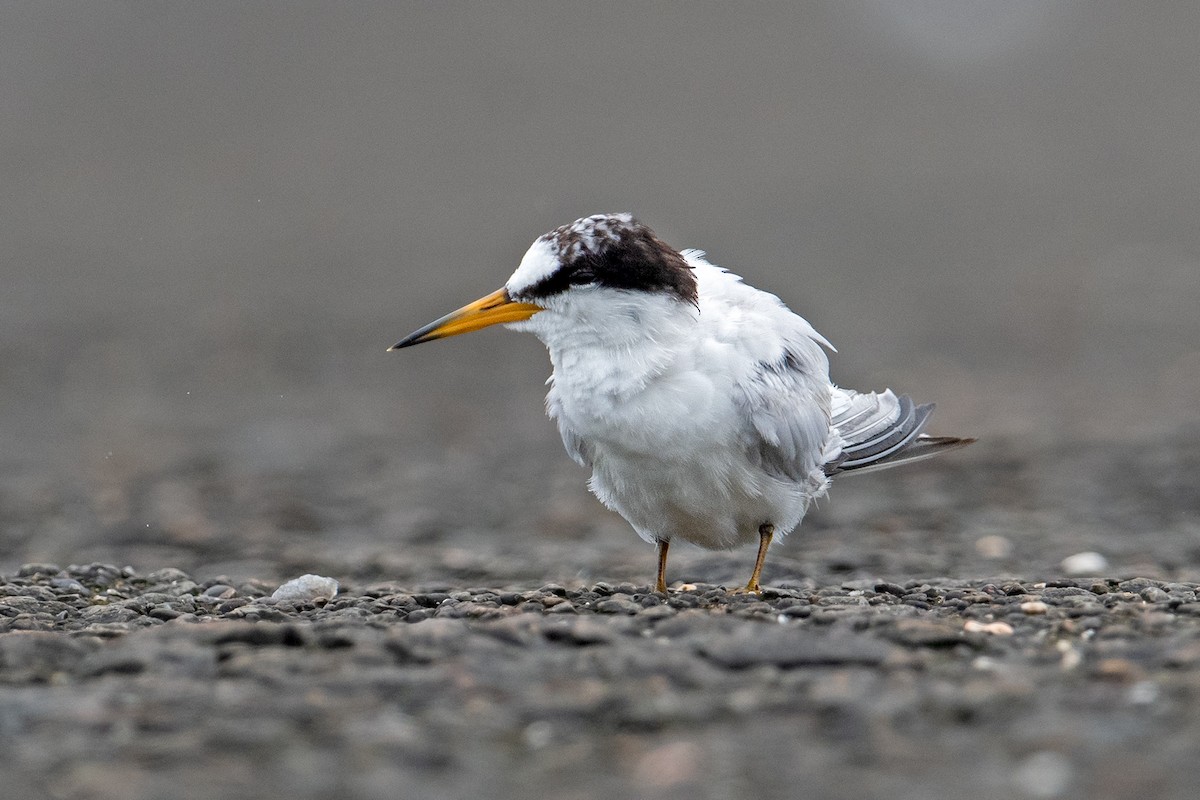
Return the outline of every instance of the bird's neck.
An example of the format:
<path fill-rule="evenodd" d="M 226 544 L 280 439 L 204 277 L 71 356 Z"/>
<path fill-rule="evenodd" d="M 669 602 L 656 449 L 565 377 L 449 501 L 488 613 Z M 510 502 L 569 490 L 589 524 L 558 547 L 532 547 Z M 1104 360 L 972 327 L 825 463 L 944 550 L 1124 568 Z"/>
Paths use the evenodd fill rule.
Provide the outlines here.
<path fill-rule="evenodd" d="M 639 392 L 674 365 L 695 331 L 696 319 L 693 308 L 671 309 L 671 313 L 650 314 L 642 316 L 614 315 L 607 319 L 598 319 L 595 324 L 574 324 L 543 338 L 554 366 L 554 381 L 559 390 L 576 396 L 605 397 L 618 402 Z"/>

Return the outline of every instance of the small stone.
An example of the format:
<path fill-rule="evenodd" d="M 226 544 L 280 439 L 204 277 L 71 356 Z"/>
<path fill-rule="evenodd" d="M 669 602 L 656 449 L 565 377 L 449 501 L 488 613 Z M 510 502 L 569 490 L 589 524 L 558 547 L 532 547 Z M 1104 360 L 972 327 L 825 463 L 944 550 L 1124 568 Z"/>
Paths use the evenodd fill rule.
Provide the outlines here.
<path fill-rule="evenodd" d="M 176 568 L 169 567 L 154 571 L 145 576 L 146 581 L 151 584 L 170 583 L 181 581 L 190 581 L 190 575 Z"/>
<path fill-rule="evenodd" d="M 1166 602 L 1171 599 L 1169 593 L 1157 587 L 1152 586 L 1144 589 L 1139 593 L 1143 600 L 1152 603 Z"/>
<path fill-rule="evenodd" d="M 571 614 L 576 613 L 576 609 L 573 603 L 564 599 L 562 602 L 553 605 L 548 608 L 548 613 L 555 614 Z"/>
<path fill-rule="evenodd" d="M 1060 565 L 1065 574 L 1076 577 L 1100 575 L 1110 567 L 1107 560 L 1102 554 L 1092 551 L 1084 551 L 1064 558 Z"/>
<path fill-rule="evenodd" d="M 166 593 L 174 596 L 193 595 L 200 589 L 196 583 L 189 579 L 175 582 L 172 583 L 165 589 Z"/>
<path fill-rule="evenodd" d="M 121 623 L 128 622 L 140 616 L 136 611 L 118 605 L 96 605 L 83 609 L 79 616 L 89 623 Z"/>
<path fill-rule="evenodd" d="M 1011 541 L 1001 535 L 986 535 L 976 540 L 975 547 L 978 554 L 984 558 L 995 559 L 1007 558 L 1011 554 L 1013 547 Z"/>
<path fill-rule="evenodd" d="M 148 616 L 161 620 L 168 621 L 177 618 L 182 614 L 178 611 L 168 605 L 159 605 L 152 608 L 148 611 Z"/>
<path fill-rule="evenodd" d="M 1118 584 L 1118 588 L 1121 592 L 1126 593 L 1139 594 L 1143 590 L 1150 587 L 1156 587 L 1158 583 L 1147 578 L 1130 578 L 1132 579 L 1122 581 Z"/>
<path fill-rule="evenodd" d="M 49 583 L 50 588 L 59 593 L 70 593 L 86 595 L 91 593 L 78 581 L 71 578 L 53 578 Z"/>
<path fill-rule="evenodd" d="M 1001 621 L 987 622 L 987 623 L 976 620 L 967 620 L 963 626 L 963 630 L 968 633 L 983 633 L 988 635 L 1001 636 L 1011 636 L 1014 632 L 1013 627 L 1007 623 Z"/>
<path fill-rule="evenodd" d="M 1029 601 L 1020 604 L 1019 608 L 1025 615 L 1042 615 L 1048 612 L 1049 607 L 1045 602 L 1039 601 Z"/>
<path fill-rule="evenodd" d="M 635 614 L 642 607 L 630 600 L 613 597 L 602 601 L 598 602 L 595 607 L 598 612 L 610 614 Z"/>
<path fill-rule="evenodd" d="M 314 603 L 328 600 L 335 596 L 339 587 L 338 583 L 335 579 L 311 574 L 306 574 L 281 585 L 271 596 L 272 600 L 296 603 Z"/>

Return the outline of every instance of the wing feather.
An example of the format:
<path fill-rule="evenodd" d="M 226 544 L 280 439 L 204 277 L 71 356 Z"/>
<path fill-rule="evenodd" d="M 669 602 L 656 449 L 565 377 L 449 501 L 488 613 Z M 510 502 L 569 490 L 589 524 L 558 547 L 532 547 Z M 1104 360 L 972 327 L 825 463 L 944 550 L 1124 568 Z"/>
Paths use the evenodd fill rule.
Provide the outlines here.
<path fill-rule="evenodd" d="M 776 477 L 806 484 L 820 476 L 831 424 L 828 382 L 820 367 L 824 360 L 815 342 L 808 340 L 812 348 L 805 348 L 803 342 L 789 344 L 777 360 L 760 362 L 749 378 L 738 385 L 737 400 L 740 411 L 749 422 L 745 430 L 747 451 L 753 463 Z"/>
<path fill-rule="evenodd" d="M 858 392 L 834 387 L 832 424 L 842 442 L 840 453 L 824 466 L 827 474 L 900 462 L 917 458 L 916 446 L 922 445 L 922 451 L 927 450 L 929 442 L 923 431 L 934 408 L 933 404 L 915 405 L 907 395 L 896 396 L 890 389 L 880 392 Z M 914 450 L 910 459 L 906 454 L 910 449 Z"/>

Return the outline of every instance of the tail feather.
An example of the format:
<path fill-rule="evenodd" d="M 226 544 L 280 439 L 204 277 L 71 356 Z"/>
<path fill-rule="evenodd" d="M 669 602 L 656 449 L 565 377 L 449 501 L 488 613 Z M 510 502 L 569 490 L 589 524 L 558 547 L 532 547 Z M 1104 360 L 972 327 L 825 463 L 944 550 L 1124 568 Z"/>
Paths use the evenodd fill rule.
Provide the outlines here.
<path fill-rule="evenodd" d="M 842 440 L 842 447 L 835 457 L 824 466 L 827 475 L 850 471 L 863 473 L 931 457 L 973 443 L 975 439 L 928 435 L 923 432 L 934 409 L 934 404 L 915 405 L 907 395 L 897 396 L 889 390 L 878 393 L 860 393 L 834 387 L 832 422 Z"/>

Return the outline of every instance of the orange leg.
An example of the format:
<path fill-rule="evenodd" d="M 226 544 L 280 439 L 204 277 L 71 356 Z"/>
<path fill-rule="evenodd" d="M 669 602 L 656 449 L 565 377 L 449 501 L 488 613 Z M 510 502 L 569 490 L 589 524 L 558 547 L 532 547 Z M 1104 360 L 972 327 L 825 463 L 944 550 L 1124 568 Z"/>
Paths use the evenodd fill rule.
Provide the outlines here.
<path fill-rule="evenodd" d="M 760 540 L 756 561 L 750 580 L 744 588 L 733 590 L 735 594 L 749 593 L 758 595 L 762 593 L 760 583 L 760 578 L 769 546 L 773 538 L 774 532 L 774 526 L 766 522 L 759 528 Z"/>
<path fill-rule="evenodd" d="M 655 591 L 665 593 L 667 592 L 667 586 L 665 581 L 667 557 L 671 540 L 661 539 L 657 542 L 658 546 L 658 561 L 657 578 Z"/>

